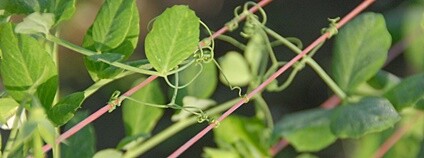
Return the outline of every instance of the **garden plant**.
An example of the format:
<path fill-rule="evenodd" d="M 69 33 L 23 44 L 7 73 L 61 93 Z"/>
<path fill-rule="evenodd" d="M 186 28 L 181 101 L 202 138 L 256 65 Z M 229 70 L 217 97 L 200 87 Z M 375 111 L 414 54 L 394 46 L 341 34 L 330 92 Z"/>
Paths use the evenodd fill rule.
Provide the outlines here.
<path fill-rule="evenodd" d="M 140 36 L 140 17 L 135 0 L 104 0 L 92 24 L 84 36 L 81 46 L 61 38 L 61 24 L 72 17 L 76 10 L 76 0 L 1 0 L 0 5 L 0 73 L 1 79 L 0 118 L 1 130 L 0 158 L 17 157 L 139 157 L 156 146 L 194 124 L 201 124 L 204 129 L 176 149 L 170 149 L 168 157 L 177 157 L 209 132 L 213 133 L 215 146 L 203 147 L 202 157 L 317 157 L 316 153 L 341 140 L 348 150 L 347 157 L 424 157 L 424 2 L 408 2 L 409 8 L 402 22 L 404 35 L 393 35 L 388 26 L 385 15 L 375 12 L 362 12 L 375 0 L 365 0 L 345 16 L 327 18 L 328 25 L 317 31 L 323 34 L 310 44 L 306 44 L 296 37 L 288 37 L 268 27 L 268 18 L 265 6 L 273 4 L 271 0 L 245 3 L 234 9 L 234 16 L 219 30 L 210 30 L 207 21 L 202 21 L 188 5 L 174 5 L 165 10 L 148 24 L 148 33 L 144 40 L 144 52 L 135 52 Z M 334 95 L 320 106 L 291 113 L 276 120 L 264 95 L 284 91 L 293 84 L 298 74 L 306 67 L 311 68 L 322 80 Z M 86 89 L 63 95 L 59 87 L 58 56 L 60 46 L 80 54 L 93 83 Z M 90 123 L 105 114 L 121 111 L 125 135 L 114 148 L 95 150 L 95 132 Z M 123 78 L 137 78 L 128 91 L 117 90 L 111 94 L 106 104 L 93 113 L 80 110 L 86 100 L 105 86 L 110 85 Z M 405 52 L 405 61 L 413 67 L 411 75 L 401 77 L 382 69 L 401 52 Z M 331 68 L 327 71 L 313 58 L 329 40 L 333 42 Z M 233 99 L 221 102 L 213 99 L 218 83 L 227 86 L 226 90 L 233 94 Z M 172 125 L 160 131 L 153 132 L 166 111 L 172 111 Z M 232 45 L 234 49 L 217 57 L 215 50 L 218 40 Z M 232 114 L 243 105 L 253 106 L 255 110 L 253 115 Z M 130 58 L 134 53 L 145 53 L 145 59 Z M 291 53 L 294 58 L 282 59 L 278 54 Z M 242 39 L 224 34 L 227 32 L 239 34 Z M 294 152 L 285 152 L 289 145 Z M 324 89 L 318 93 L 328 93 Z"/>

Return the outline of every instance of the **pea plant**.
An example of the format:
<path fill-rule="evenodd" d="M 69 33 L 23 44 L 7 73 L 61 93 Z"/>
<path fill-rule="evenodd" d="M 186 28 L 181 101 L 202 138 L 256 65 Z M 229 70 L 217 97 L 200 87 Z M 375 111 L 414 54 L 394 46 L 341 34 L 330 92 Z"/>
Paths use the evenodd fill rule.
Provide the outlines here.
<path fill-rule="evenodd" d="M 138 43 L 140 31 L 140 18 L 135 0 L 105 0 L 92 24 L 84 36 L 82 45 L 77 45 L 60 38 L 60 25 L 71 18 L 76 11 L 76 0 L 2 0 L 0 4 L 0 72 L 2 84 L 0 103 L 0 122 L 3 129 L 1 135 L 5 143 L 0 144 L 0 157 L 45 157 L 51 148 L 53 157 L 138 157 L 179 132 L 194 124 L 207 124 L 206 128 L 172 153 L 169 157 L 177 157 L 212 129 L 216 146 L 203 148 L 203 157 L 316 157 L 316 153 L 341 140 L 350 148 L 346 152 L 353 157 L 424 157 L 424 73 L 424 51 L 422 34 L 424 30 L 424 7 L 411 7 L 412 11 L 405 13 L 404 32 L 407 43 L 400 49 L 406 49 L 406 60 L 416 69 L 415 74 L 402 78 L 382 69 L 393 58 L 396 46 L 388 29 L 383 14 L 372 12 L 359 13 L 375 1 L 366 0 L 344 17 L 332 17 L 328 19 L 328 26 L 320 30 L 323 35 L 306 48 L 300 39 L 282 35 L 267 26 L 268 18 L 263 6 L 272 4 L 270 0 L 247 2 L 234 9 L 234 18 L 229 20 L 220 31 L 214 32 L 186 5 L 176 5 L 168 8 L 148 24 L 149 31 L 144 41 L 144 52 L 147 59 L 130 59 Z M 288 114 L 279 120 L 274 120 L 264 94 L 284 91 L 296 78 L 297 74 L 307 66 L 312 68 L 334 93 L 333 97 L 319 107 Z M 63 96 L 59 94 L 58 49 L 59 45 L 80 54 L 93 82 L 88 88 Z M 90 123 L 106 113 L 117 112 L 116 108 L 122 108 L 122 119 L 126 136 L 113 148 L 96 151 L 94 130 Z M 133 82 L 133 88 L 125 92 L 114 91 L 105 106 L 90 115 L 85 111 L 79 110 L 85 101 L 101 88 L 119 79 L 135 75 L 139 79 Z M 330 75 L 312 58 L 330 38 L 334 43 Z M 218 102 L 212 98 L 219 82 L 227 86 L 235 97 L 225 102 Z M 173 110 L 172 125 L 157 133 L 152 132 L 164 114 L 165 109 Z M 234 46 L 234 50 L 228 52 L 221 56 L 215 56 L 215 40 L 221 40 Z M 232 114 L 237 108 L 246 103 L 255 107 L 255 114 L 251 116 Z M 223 34 L 227 31 L 238 32 L 247 43 Z M 278 53 L 291 53 L 297 56 L 290 60 L 278 58 Z M 286 152 L 286 145 L 291 145 L 296 152 Z M 284 72 L 289 73 L 287 78 L 276 80 Z M 281 52 L 281 48 L 288 48 L 289 52 Z M 23 15 L 23 20 L 13 20 Z M 161 85 L 166 85 L 168 94 Z"/>

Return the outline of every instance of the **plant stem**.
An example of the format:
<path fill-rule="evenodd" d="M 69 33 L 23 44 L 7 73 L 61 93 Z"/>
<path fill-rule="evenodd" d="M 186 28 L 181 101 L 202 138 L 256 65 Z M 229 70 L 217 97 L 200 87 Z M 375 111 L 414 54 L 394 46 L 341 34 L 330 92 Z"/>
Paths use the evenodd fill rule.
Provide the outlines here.
<path fill-rule="evenodd" d="M 225 35 L 221 35 L 216 38 L 223 41 L 224 41 L 231 44 L 232 45 L 240 49 L 241 50 L 245 50 L 246 46 L 245 44 L 244 46 L 244 44 L 229 36 Z"/>
<path fill-rule="evenodd" d="M 315 71 L 323 80 L 334 92 L 337 96 L 343 100 L 345 97 L 346 99 L 346 95 L 344 92 L 322 68 L 319 65 L 316 61 L 311 58 L 307 56 L 303 57 L 303 58 L 309 66 L 311 66 Z M 299 54 L 302 52 L 297 46 L 290 42 L 289 41 L 272 30 L 268 28 L 264 27 L 264 30 L 269 34 L 275 38 L 280 41 L 290 49 L 296 53 Z"/>
<path fill-rule="evenodd" d="M 265 116 L 266 122 L 269 128 L 272 129 L 274 128 L 274 125 L 272 115 L 268 105 L 262 96 L 262 95 L 259 94 L 254 97 L 255 105 L 257 105 L 257 107 L 261 109 L 261 110 L 264 114 Z"/>
<path fill-rule="evenodd" d="M 151 138 L 146 141 L 141 143 L 141 145 L 137 145 L 136 147 L 130 149 L 125 153 L 123 157 L 126 158 L 136 157 L 142 154 L 170 137 L 175 134 L 189 126 L 197 122 L 197 116 L 192 116 L 192 117 L 179 121 L 171 126 L 167 128 Z M 205 112 L 209 115 L 213 115 L 221 112 L 224 111 L 230 107 L 236 102 L 240 99 L 237 98 L 226 102 L 211 109 Z"/>
<path fill-rule="evenodd" d="M 58 44 L 62 46 L 77 52 L 86 56 L 89 56 L 97 54 L 97 53 L 87 49 L 85 49 L 77 45 L 73 44 L 69 42 L 56 37 L 56 36 L 48 34 L 47 34 L 45 38 L 48 40 Z"/>
<path fill-rule="evenodd" d="M 7 140 L 4 152 L 2 156 L 0 154 L 0 157 L 5 158 L 7 158 L 11 152 L 12 150 L 12 148 L 15 144 L 16 137 L 19 130 L 19 128 L 17 128 L 18 124 L 20 121 L 21 116 L 25 109 L 23 108 L 23 104 L 21 104 L 18 109 L 17 113 L 15 114 L 15 118 L 12 129 L 9 136 L 8 140 Z M 26 101 L 23 101 L 23 103 L 26 103 Z"/>

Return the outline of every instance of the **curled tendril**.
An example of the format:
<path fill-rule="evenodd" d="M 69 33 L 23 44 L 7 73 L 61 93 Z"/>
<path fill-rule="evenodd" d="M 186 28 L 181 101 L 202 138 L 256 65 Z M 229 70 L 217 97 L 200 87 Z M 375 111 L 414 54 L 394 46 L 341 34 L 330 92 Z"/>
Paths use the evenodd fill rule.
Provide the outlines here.
<path fill-rule="evenodd" d="M 261 6 L 254 2 L 246 2 L 244 6 L 244 12 L 249 13 L 247 14 L 252 14 L 254 13 L 250 13 L 249 10 L 252 7 L 257 7 L 260 14 L 261 14 L 262 18 L 261 24 L 264 25 L 266 24 L 267 20 L 267 16 L 265 11 Z"/>
<path fill-rule="evenodd" d="M 242 95 L 242 91 L 241 87 L 237 86 L 232 86 L 228 79 L 227 79 L 226 75 L 222 73 L 223 78 L 224 78 L 227 83 L 227 85 L 231 86 L 230 87 L 230 90 L 237 90 L 238 92 L 238 96 L 240 97 L 244 96 Z M 223 72 L 221 67 L 220 67 L 218 63 L 214 58 L 213 61 L 215 65 L 216 65 L 220 72 Z"/>
<path fill-rule="evenodd" d="M 220 122 L 215 119 L 211 119 L 211 121 L 209 121 L 209 124 L 215 124 L 214 128 L 218 128 L 220 126 Z"/>
<path fill-rule="evenodd" d="M 200 48 L 194 53 L 193 58 L 195 58 L 196 63 L 207 63 L 211 62 L 214 58 L 214 52 L 212 47 L 208 46 L 206 47 Z M 204 50 L 205 49 L 207 50 Z"/>
<path fill-rule="evenodd" d="M 228 28 L 229 31 L 232 31 L 238 28 L 240 19 L 243 17 L 246 17 L 246 23 L 243 29 L 242 36 L 247 37 L 245 38 L 250 37 L 250 36 L 255 30 L 251 28 L 256 28 L 256 26 L 261 25 L 265 25 L 267 20 L 267 16 L 265 12 L 261 6 L 254 2 L 246 2 L 243 7 L 239 6 L 234 9 L 234 17 L 232 20 L 225 24 Z M 259 22 L 259 17 L 256 15 L 250 12 L 249 9 L 253 7 L 257 7 L 259 12 L 262 16 L 262 20 L 263 21 Z M 260 23 L 258 25 L 257 21 L 258 22 Z M 251 22 L 254 21 L 256 22 Z"/>
<path fill-rule="evenodd" d="M 328 27 L 327 28 L 323 28 L 321 31 L 322 34 L 324 34 L 328 32 L 329 34 L 328 38 L 329 40 L 332 36 L 337 34 L 338 33 L 337 24 L 337 23 L 340 19 L 340 17 L 338 17 L 331 19 L 332 18 L 328 18 L 328 20 L 330 23 Z"/>
<path fill-rule="evenodd" d="M 242 12 L 240 12 L 241 10 L 241 6 L 239 6 L 235 8 L 234 11 L 234 18 L 225 24 L 225 25 L 228 29 L 229 32 L 230 30 L 230 32 L 238 28 L 239 24 L 238 24 L 240 20 Z"/>

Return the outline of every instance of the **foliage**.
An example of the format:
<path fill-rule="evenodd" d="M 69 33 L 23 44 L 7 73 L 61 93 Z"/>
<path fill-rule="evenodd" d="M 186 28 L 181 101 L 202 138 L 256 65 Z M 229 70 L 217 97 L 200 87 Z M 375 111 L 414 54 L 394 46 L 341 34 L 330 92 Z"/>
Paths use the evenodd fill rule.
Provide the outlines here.
<path fill-rule="evenodd" d="M 298 157 L 316 157 L 311 152 L 321 151 L 339 139 L 355 138 L 352 153 L 354 157 L 369 157 L 396 127 L 410 124 L 413 116 L 417 116 L 417 125 L 389 152 L 388 157 L 397 157 L 406 155 L 420 157 L 424 152 L 419 146 L 424 143 L 422 130 L 424 102 L 424 74 L 419 72 L 404 79 L 382 69 L 387 58 L 392 39 L 383 14 L 370 12 L 361 14 L 337 31 L 338 18 L 329 19 L 329 27 L 322 30 L 329 38 L 335 35 L 332 64 L 332 78 L 312 57 L 325 42 L 319 44 L 295 63 L 283 83 L 268 81 L 278 76 L 279 68 L 291 63 L 275 54 L 284 46 L 296 54 L 302 54 L 302 40 L 292 37 L 284 37 L 268 27 L 266 12 L 257 4 L 251 1 L 235 9 L 235 18 L 225 25 L 231 31 L 239 31 L 246 44 L 231 37 L 222 35 L 217 38 L 236 46 L 237 50 L 232 50 L 220 57 L 215 57 L 215 41 L 209 28 L 188 6 L 178 5 L 168 8 L 152 21 L 152 26 L 144 41 L 145 55 L 147 59 L 129 60 L 139 43 L 140 29 L 140 14 L 135 0 L 105 0 L 99 10 L 93 23 L 84 35 L 82 47 L 59 38 L 61 23 L 71 18 L 76 10 L 76 0 L 5 0 L 0 2 L 0 73 L 4 90 L 0 95 L 0 122 L 5 129 L 11 129 L 10 136 L 0 157 L 44 157 L 43 144 L 53 147 L 53 157 L 137 157 L 161 142 L 192 124 L 206 122 L 217 127 L 213 129 L 216 147 L 204 147 L 203 157 L 271 157 L 273 145 L 283 138 L 299 153 Z M 296 75 L 307 66 L 311 67 L 341 100 L 340 106 L 332 109 L 313 108 L 288 114 L 275 123 L 264 94 L 281 92 L 290 86 Z M 87 125 L 61 145 L 55 144 L 64 138 L 58 137 L 61 125 L 72 132 L 79 122 L 93 121 L 101 112 L 112 111 L 121 105 L 125 135 L 116 147 L 95 151 L 96 140 L 93 125 Z M 86 89 L 73 92 L 63 97 L 58 81 L 58 44 L 81 54 L 86 68 L 94 83 Z M 122 94 L 115 90 L 106 106 L 90 116 L 80 110 L 86 99 L 111 82 L 133 74 L 139 79 L 135 81 L 131 90 Z M 416 7 L 407 12 L 403 30 L 405 34 L 423 33 L 424 23 L 422 8 Z M 246 103 L 253 99 L 256 114 L 252 116 L 233 115 L 221 121 L 218 115 L 229 108 L 237 101 Z M 406 58 L 417 71 L 423 70 L 422 37 L 417 35 L 416 40 L 408 46 Z M 217 90 L 218 80 L 231 90 L 237 90 L 236 98 L 224 103 L 213 97 L 215 93 L 221 93 L 221 89 Z M 160 119 L 166 118 L 164 109 L 170 109 L 174 114 L 171 119 L 174 124 L 159 133 L 154 132 Z M 24 15 L 22 22 L 17 23 L 9 19 L 17 15 Z M 243 94 L 252 91 L 258 92 L 254 97 Z M 250 12 L 251 7 L 257 7 L 258 15 Z M 269 84 L 265 92 L 256 88 Z M 403 146 L 409 146 L 413 152 L 408 154 Z M 165 84 L 169 92 L 169 98 L 163 91 Z M 164 80 L 154 81 L 158 77 Z M 238 22 L 245 18 L 245 23 Z"/>

